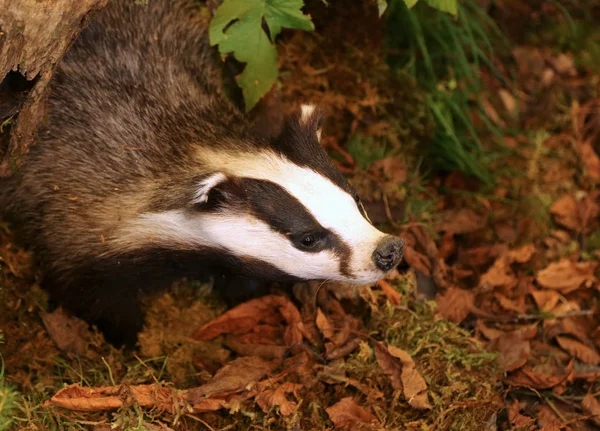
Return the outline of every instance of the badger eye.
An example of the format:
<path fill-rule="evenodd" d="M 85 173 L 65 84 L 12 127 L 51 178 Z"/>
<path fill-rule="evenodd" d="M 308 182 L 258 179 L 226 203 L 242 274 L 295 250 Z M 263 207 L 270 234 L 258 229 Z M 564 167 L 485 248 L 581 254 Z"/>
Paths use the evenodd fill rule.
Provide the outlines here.
<path fill-rule="evenodd" d="M 316 242 L 316 240 L 314 236 L 312 235 L 306 235 L 302 238 L 301 242 L 303 247 L 308 248 L 313 247 Z"/>

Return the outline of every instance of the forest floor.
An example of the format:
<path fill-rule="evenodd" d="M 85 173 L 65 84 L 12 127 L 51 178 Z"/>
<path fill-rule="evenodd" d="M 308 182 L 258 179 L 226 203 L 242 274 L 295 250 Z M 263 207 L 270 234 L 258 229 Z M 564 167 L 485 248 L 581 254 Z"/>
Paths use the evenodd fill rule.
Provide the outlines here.
<path fill-rule="evenodd" d="M 328 111 L 323 143 L 359 192 L 375 225 L 406 240 L 405 258 L 399 269 L 377 285 L 352 289 L 342 285 L 298 284 L 290 292 L 274 286 L 273 293 L 228 310 L 208 283 L 184 281 L 148 301 L 147 323 L 135 351 L 116 350 L 81 322 L 58 311 L 49 312 L 30 253 L 15 246 L 9 226 L 0 224 L 0 319 L 2 367 L 0 371 L 0 429 L 48 430 L 279 429 L 320 430 L 337 428 L 419 430 L 598 430 L 600 421 L 600 31 L 562 10 L 557 2 L 519 2 L 501 1 L 492 15 L 511 43 L 510 55 L 494 59 L 505 80 L 495 79 L 487 68 L 479 70 L 485 85 L 480 94 L 487 117 L 504 133 L 502 137 L 481 135 L 487 151 L 501 153 L 488 167 L 494 182 L 490 186 L 457 172 L 423 171 L 422 148 L 431 136 L 432 122 L 424 100 L 428 96 L 404 75 L 392 73 L 383 58 L 383 30 L 375 8 L 358 2 L 353 8 L 314 6 L 315 33 L 291 32 L 279 43 L 281 88 L 263 102 L 261 116 L 304 101 L 320 104 Z"/>

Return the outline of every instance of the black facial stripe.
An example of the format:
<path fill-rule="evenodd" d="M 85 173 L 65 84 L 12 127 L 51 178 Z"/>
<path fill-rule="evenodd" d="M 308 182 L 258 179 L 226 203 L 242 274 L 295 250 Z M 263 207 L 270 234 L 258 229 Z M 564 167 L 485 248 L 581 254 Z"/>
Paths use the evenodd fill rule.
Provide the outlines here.
<path fill-rule="evenodd" d="M 314 113 L 304 122 L 300 122 L 300 114 L 289 120 L 280 136 L 272 143 L 273 147 L 294 163 L 300 166 L 309 168 L 329 179 L 343 190 L 353 195 L 354 191 L 345 178 L 332 163 L 328 155 L 318 140 L 317 131 L 322 126 L 323 118 L 322 112 L 316 107 Z"/>
<path fill-rule="evenodd" d="M 274 230 L 286 236 L 292 242 L 301 240 L 303 234 L 315 233 L 321 242 L 316 247 L 304 252 L 318 252 L 324 250 L 329 250 L 339 257 L 340 265 L 340 273 L 351 278 L 350 263 L 352 252 L 350 248 L 339 235 L 321 226 L 306 207 L 295 197 L 290 194 L 281 186 L 273 182 L 266 180 L 243 178 L 241 183 L 253 215 L 267 224 Z"/>

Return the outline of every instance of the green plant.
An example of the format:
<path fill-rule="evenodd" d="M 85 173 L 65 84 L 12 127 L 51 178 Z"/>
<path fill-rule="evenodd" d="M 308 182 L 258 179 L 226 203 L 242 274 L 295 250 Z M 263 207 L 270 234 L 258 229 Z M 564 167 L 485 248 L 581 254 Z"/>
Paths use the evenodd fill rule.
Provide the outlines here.
<path fill-rule="evenodd" d="M 310 31 L 314 30 L 314 26 L 310 18 L 302 13 L 303 0 L 225 0 L 217 10 L 211 22 L 209 32 L 211 46 L 218 45 L 220 54 L 225 55 L 232 53 L 237 60 L 246 64 L 243 73 L 237 77 L 237 81 L 242 90 L 247 111 L 251 110 L 263 95 L 267 93 L 277 79 L 278 72 L 277 65 L 277 51 L 274 44 L 276 38 L 280 33 L 283 27 L 300 29 Z"/>
<path fill-rule="evenodd" d="M 449 171 L 458 170 L 475 177 L 488 184 L 493 181 L 485 165 L 497 154 L 484 150 L 477 130 L 472 119 L 472 111 L 476 111 L 489 132 L 500 136 L 500 130 L 487 118 L 479 95 L 482 89 L 480 68 L 485 65 L 498 79 L 503 79 L 492 62 L 494 52 L 492 40 L 496 39 L 505 44 L 505 39 L 492 21 L 473 0 L 466 0 L 457 5 L 456 16 L 438 12 L 421 4 L 409 9 L 414 1 L 391 0 L 387 14 L 389 61 L 392 67 L 404 69 L 429 93 L 427 104 L 436 122 L 434 137 L 430 145 L 428 158 L 440 169 Z M 433 1 L 429 5 L 439 5 L 451 2 Z"/>
<path fill-rule="evenodd" d="M 5 382 L 4 374 L 5 370 L 4 363 L 4 359 L 0 353 L 0 431 L 9 430 L 13 422 L 13 414 L 15 407 L 15 403 L 17 399 L 18 393 L 13 387 Z M 0 345 L 4 342 L 3 334 L 0 332 Z"/>

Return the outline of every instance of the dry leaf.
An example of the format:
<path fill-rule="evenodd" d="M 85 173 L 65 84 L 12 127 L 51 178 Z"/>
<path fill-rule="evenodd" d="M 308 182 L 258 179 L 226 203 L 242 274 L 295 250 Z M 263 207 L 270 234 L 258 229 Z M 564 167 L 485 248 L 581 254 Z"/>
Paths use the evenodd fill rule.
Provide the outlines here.
<path fill-rule="evenodd" d="M 592 420 L 600 427 L 600 403 L 592 394 L 588 393 L 584 398 L 582 402 L 582 406 L 583 410 L 586 414 L 592 415 L 594 416 Z"/>
<path fill-rule="evenodd" d="M 526 366 L 522 368 L 506 378 L 506 382 L 518 386 L 530 387 L 538 389 L 548 389 L 556 387 L 572 378 L 574 361 L 572 359 L 566 367 L 549 363 L 540 365 L 533 367 Z"/>
<path fill-rule="evenodd" d="M 399 184 L 406 181 L 407 175 L 405 163 L 400 159 L 396 157 L 388 157 L 383 159 L 376 161 L 370 166 L 369 170 L 375 173 L 379 171 L 383 172 L 385 178 L 393 183 Z"/>
<path fill-rule="evenodd" d="M 550 212 L 554 217 L 556 222 L 572 230 L 578 230 L 581 228 L 579 220 L 577 216 L 577 203 L 572 195 L 566 195 L 553 203 L 550 208 Z"/>
<path fill-rule="evenodd" d="M 406 262 L 410 267 L 420 271 L 427 277 L 431 277 L 431 263 L 428 258 L 424 255 L 418 252 L 413 248 L 405 244 L 404 251 L 404 258 Z"/>
<path fill-rule="evenodd" d="M 571 339 L 567 337 L 557 336 L 556 339 L 561 348 L 565 350 L 573 356 L 577 358 L 586 364 L 592 365 L 596 365 L 600 364 L 600 355 L 593 349 L 589 347 L 578 341 Z"/>
<path fill-rule="evenodd" d="M 545 288 L 557 290 L 563 293 L 569 293 L 577 289 L 585 283 L 589 281 L 595 281 L 594 272 L 599 263 L 592 261 L 575 263 L 567 259 L 562 259 L 558 262 L 552 263 L 542 270 L 537 273 L 536 279 L 539 285 Z"/>
<path fill-rule="evenodd" d="M 471 311 L 473 306 L 475 297 L 472 291 L 462 289 L 452 286 L 442 295 L 438 295 L 436 301 L 438 305 L 437 310 L 442 317 L 456 323 L 462 322 L 468 315 Z"/>
<path fill-rule="evenodd" d="M 199 387 L 188 390 L 188 398 L 192 404 L 200 402 L 205 398 L 214 396 L 221 393 L 229 393 L 246 389 L 251 383 L 256 383 L 276 367 L 280 361 L 267 361 L 258 357 L 240 357 L 228 363 L 216 372 L 216 373 L 210 381 Z"/>
<path fill-rule="evenodd" d="M 561 297 L 559 293 L 555 291 L 551 290 L 540 290 L 538 291 L 531 292 L 531 294 L 534 299 L 539 310 L 543 312 L 548 312 L 552 310 L 558 303 Z"/>
<path fill-rule="evenodd" d="M 529 341 L 537 335 L 537 326 L 531 326 L 523 329 L 509 332 L 502 335 L 493 340 L 490 345 L 490 349 L 495 350 L 499 352 L 499 362 L 502 368 L 507 372 L 516 370 L 525 365 L 531 351 L 531 346 Z"/>
<path fill-rule="evenodd" d="M 590 140 L 586 140 L 586 141 L 582 143 L 579 150 L 581 155 L 581 160 L 585 167 L 585 174 L 594 181 L 600 181 L 600 158 L 592 146 Z"/>
<path fill-rule="evenodd" d="M 381 289 L 384 293 L 388 300 L 392 305 L 400 305 L 401 301 L 402 295 L 391 286 L 387 281 L 382 279 L 377 284 Z"/>
<path fill-rule="evenodd" d="M 332 339 L 334 334 L 333 327 L 323 312 L 318 307 L 317 311 L 316 324 L 322 333 L 324 337 L 328 339 Z"/>
<path fill-rule="evenodd" d="M 477 213 L 472 209 L 468 208 L 464 208 L 456 210 L 454 209 L 443 212 L 443 222 L 436 225 L 436 231 L 441 232 L 451 232 L 455 234 L 464 234 L 474 232 L 485 227 L 487 220 L 487 215 L 481 215 Z"/>
<path fill-rule="evenodd" d="M 228 311 L 202 327 L 193 334 L 193 338 L 206 341 L 211 340 L 220 335 L 230 333 L 239 335 L 254 332 L 259 328 L 260 323 L 275 324 L 287 323 L 282 341 L 287 347 L 302 342 L 302 334 L 299 328 L 301 324 L 301 317 L 299 311 L 291 301 L 283 296 L 268 295 L 263 297 L 246 302 Z M 272 337 L 264 333 L 264 339 L 273 343 Z"/>
<path fill-rule="evenodd" d="M 52 313 L 41 312 L 40 315 L 50 337 L 63 352 L 83 355 L 88 352 L 88 341 L 90 337 L 89 325 L 81 319 L 66 314 L 62 308 L 59 308 Z"/>
<path fill-rule="evenodd" d="M 382 368 L 391 378 L 394 389 L 402 389 L 404 397 L 411 406 L 417 409 L 432 409 L 428 399 L 427 385 L 424 379 L 416 369 L 414 361 L 406 351 L 393 346 L 388 346 L 378 341 L 375 345 L 375 350 L 376 360 Z"/>
<path fill-rule="evenodd" d="M 364 408 L 357 405 L 350 396 L 342 399 L 339 402 L 327 408 L 326 411 L 336 428 L 349 428 L 358 423 L 373 424 L 377 423 L 377 419 L 371 412 Z"/>
<path fill-rule="evenodd" d="M 297 408 L 297 404 L 288 400 L 285 395 L 292 392 L 297 399 L 297 390 L 301 389 L 303 385 L 288 382 L 284 382 L 275 389 L 268 389 L 261 392 L 255 397 L 258 404 L 265 413 L 267 413 L 273 408 L 277 406 L 281 415 L 286 416 L 293 414 Z"/>
<path fill-rule="evenodd" d="M 510 267 L 510 263 L 504 255 L 495 261 L 488 271 L 481 276 L 479 286 L 483 289 L 488 289 L 498 287 L 504 287 L 508 289 L 511 289 L 517 285 L 518 281 Z"/>
<path fill-rule="evenodd" d="M 518 263 L 522 264 L 528 262 L 532 258 L 536 251 L 536 247 L 532 244 L 528 244 L 517 249 L 508 251 L 506 254 L 506 259 L 511 263 Z"/>
<path fill-rule="evenodd" d="M 510 116 L 515 117 L 517 113 L 516 106 L 516 102 L 512 94 L 511 93 L 504 89 L 499 89 L 498 93 L 503 103 L 505 108 L 509 114 Z"/>

